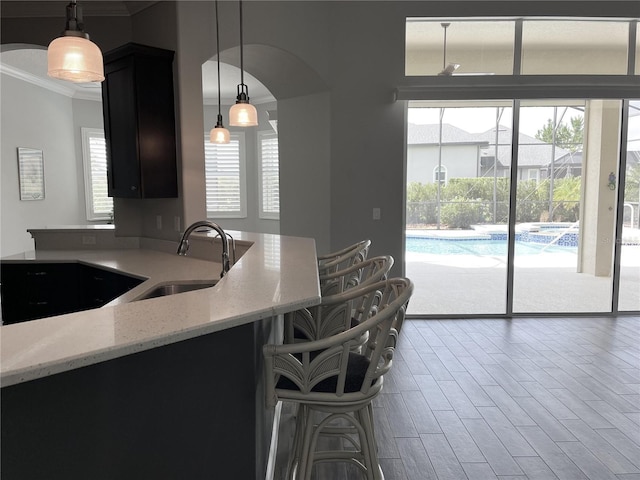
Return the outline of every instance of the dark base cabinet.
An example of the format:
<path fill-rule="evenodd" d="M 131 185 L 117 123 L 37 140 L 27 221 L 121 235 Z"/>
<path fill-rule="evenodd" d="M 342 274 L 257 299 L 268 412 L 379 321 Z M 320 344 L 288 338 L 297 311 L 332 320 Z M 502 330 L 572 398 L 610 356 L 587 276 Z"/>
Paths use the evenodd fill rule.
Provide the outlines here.
<path fill-rule="evenodd" d="M 3 324 L 9 324 L 72 312 L 78 309 L 78 302 L 77 295 L 79 283 L 77 264 L 6 264 L 2 263 L 0 267 Z"/>
<path fill-rule="evenodd" d="M 265 407 L 262 373 L 262 346 L 272 334 L 276 320 L 268 319 L 55 375 L 3 388 L 1 392 L 1 448 L 3 480 L 62 480 L 221 479 L 264 479 L 274 411 Z"/>
<path fill-rule="evenodd" d="M 144 281 L 137 278 L 77 263 L 1 263 L 0 269 L 2 304 L 2 324 L 9 324 L 100 307 Z"/>

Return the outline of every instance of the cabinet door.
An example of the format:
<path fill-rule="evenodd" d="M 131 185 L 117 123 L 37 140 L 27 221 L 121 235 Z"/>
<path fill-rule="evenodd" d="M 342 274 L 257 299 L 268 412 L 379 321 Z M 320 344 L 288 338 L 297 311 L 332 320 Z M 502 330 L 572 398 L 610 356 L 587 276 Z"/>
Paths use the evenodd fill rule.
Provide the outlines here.
<path fill-rule="evenodd" d="M 172 78 L 173 74 L 171 58 L 159 57 L 139 57 L 136 61 L 136 83 L 139 89 L 138 94 L 138 113 L 139 155 L 140 162 L 142 194 L 143 198 L 177 197 L 177 174 L 173 83 Z M 141 90 L 140 85 L 144 86 Z"/>
<path fill-rule="evenodd" d="M 109 186 L 109 196 L 131 198 L 174 198 L 178 196 L 175 127 L 175 111 L 173 89 L 173 62 L 174 52 L 132 43 L 118 48 L 105 54 L 105 79 L 102 88 Z"/>
<path fill-rule="evenodd" d="M 109 196 L 131 198 L 141 198 L 140 183 L 140 172 L 138 156 L 137 119 L 135 75 L 134 61 L 131 56 L 112 63 L 106 73 L 102 88 L 103 92 L 103 104 L 104 122 L 107 150 L 107 168 Z"/>
<path fill-rule="evenodd" d="M 2 299 L 1 303 L 3 324 L 10 324 L 25 320 L 26 314 L 25 310 L 26 300 L 26 276 L 21 265 L 9 264 L 0 264 L 1 286 L 1 291 Z"/>

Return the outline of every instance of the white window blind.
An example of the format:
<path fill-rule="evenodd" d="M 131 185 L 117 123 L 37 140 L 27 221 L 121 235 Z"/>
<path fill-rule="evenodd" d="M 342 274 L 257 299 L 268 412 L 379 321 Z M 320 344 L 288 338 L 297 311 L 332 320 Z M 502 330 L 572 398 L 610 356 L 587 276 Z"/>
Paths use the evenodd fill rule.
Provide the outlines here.
<path fill-rule="evenodd" d="M 207 217 L 212 218 L 246 218 L 246 182 L 244 150 L 244 133 L 231 133 L 231 140 L 229 144 L 214 144 L 209 141 L 209 134 L 205 133 L 205 164 Z"/>
<path fill-rule="evenodd" d="M 279 168 L 278 139 L 277 134 L 267 133 L 260 133 L 259 137 L 260 141 L 260 156 L 259 154 L 260 168 L 259 186 L 260 192 L 260 218 L 271 219 L 279 219 Z"/>
<path fill-rule="evenodd" d="M 106 145 L 104 131 L 100 129 L 86 128 L 81 128 L 82 138 L 86 206 L 87 216 L 87 220 L 103 220 L 111 218 L 113 210 L 113 199 L 108 196 L 107 162 L 106 153 Z"/>

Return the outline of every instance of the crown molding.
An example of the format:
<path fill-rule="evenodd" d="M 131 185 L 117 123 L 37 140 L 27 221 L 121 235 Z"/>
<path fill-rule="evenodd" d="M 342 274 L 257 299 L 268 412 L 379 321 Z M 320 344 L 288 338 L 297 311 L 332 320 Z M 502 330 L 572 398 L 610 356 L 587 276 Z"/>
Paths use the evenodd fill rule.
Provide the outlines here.
<path fill-rule="evenodd" d="M 0 64 L 0 73 L 10 76 L 17 79 L 65 96 L 76 99 L 91 100 L 96 101 L 101 99 L 101 93 L 95 93 L 88 91 L 77 90 L 82 87 L 75 88 L 70 86 L 68 87 L 52 80 L 46 79 L 5 64 Z"/>
<path fill-rule="evenodd" d="M 93 87 L 83 87 L 79 86 L 74 90 L 73 99 L 85 100 L 96 101 L 102 102 L 102 93 L 101 88 Z"/>
<path fill-rule="evenodd" d="M 65 17 L 66 7 L 69 1 L 27 1 L 3 0 L 0 4 L 2 18 L 20 18 Z M 81 5 L 84 17 L 111 16 L 132 16 L 153 5 L 159 2 L 155 1 L 92 1 L 83 1 Z"/>

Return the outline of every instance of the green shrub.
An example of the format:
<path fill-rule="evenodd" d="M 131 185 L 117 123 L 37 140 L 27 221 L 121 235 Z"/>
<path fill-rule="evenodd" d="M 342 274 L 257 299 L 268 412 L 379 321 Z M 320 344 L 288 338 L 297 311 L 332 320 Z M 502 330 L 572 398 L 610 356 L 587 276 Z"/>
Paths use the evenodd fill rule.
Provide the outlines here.
<path fill-rule="evenodd" d="M 470 200 L 462 197 L 457 197 L 448 202 L 441 205 L 441 222 L 449 226 L 449 228 L 457 228 L 466 229 L 475 224 L 486 223 L 491 216 L 491 214 L 488 203 L 481 199 Z"/>
<path fill-rule="evenodd" d="M 467 228 L 470 224 L 488 223 L 507 223 L 509 211 L 509 179 L 503 177 L 495 179 L 496 193 L 496 214 L 494 219 L 494 178 L 488 178 L 451 178 L 447 185 L 443 185 L 440 191 L 441 213 L 441 222 L 453 228 Z M 581 177 L 555 179 L 554 187 L 552 215 L 549 219 L 549 181 L 522 180 L 518 181 L 516 194 L 517 202 L 516 223 L 547 221 L 568 221 L 573 222 L 578 219 Z M 435 224 L 437 220 L 437 184 L 410 183 L 407 187 L 407 224 Z"/>

